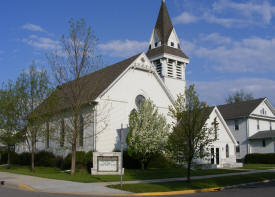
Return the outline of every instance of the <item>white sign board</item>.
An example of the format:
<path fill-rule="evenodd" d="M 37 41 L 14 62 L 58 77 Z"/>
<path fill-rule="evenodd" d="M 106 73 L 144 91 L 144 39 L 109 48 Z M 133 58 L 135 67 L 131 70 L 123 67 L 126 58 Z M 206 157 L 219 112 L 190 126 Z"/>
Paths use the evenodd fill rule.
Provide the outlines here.
<path fill-rule="evenodd" d="M 105 172 L 103 171 L 108 172 L 115 172 L 119 169 L 117 169 L 118 165 L 118 162 L 116 161 L 110 161 L 106 160 L 108 161 L 99 161 L 98 164 L 98 171 Z"/>
<path fill-rule="evenodd" d="M 94 175 L 113 175 L 124 174 L 124 170 L 121 165 L 121 158 L 122 154 L 119 152 L 109 152 L 111 153 L 105 152 L 94 152 L 93 155 L 93 167 L 91 170 L 91 174 Z"/>

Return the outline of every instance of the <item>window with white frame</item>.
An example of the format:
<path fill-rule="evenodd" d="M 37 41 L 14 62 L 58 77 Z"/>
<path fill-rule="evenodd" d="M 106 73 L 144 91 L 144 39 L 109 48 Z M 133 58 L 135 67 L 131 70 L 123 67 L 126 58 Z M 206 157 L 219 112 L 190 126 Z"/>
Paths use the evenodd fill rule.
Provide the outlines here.
<path fill-rule="evenodd" d="M 261 121 L 257 120 L 257 128 L 259 131 L 260 127 L 260 122 Z"/>

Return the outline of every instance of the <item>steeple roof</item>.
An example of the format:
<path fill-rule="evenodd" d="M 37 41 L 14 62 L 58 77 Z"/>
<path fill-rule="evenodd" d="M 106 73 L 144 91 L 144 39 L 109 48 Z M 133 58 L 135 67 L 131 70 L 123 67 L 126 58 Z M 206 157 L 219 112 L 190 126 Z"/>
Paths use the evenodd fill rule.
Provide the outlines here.
<path fill-rule="evenodd" d="M 162 44 L 168 45 L 167 44 L 168 40 L 171 33 L 173 29 L 173 26 L 167 9 L 165 1 L 163 0 L 161 6 L 158 17 L 155 27 L 155 30 Z"/>

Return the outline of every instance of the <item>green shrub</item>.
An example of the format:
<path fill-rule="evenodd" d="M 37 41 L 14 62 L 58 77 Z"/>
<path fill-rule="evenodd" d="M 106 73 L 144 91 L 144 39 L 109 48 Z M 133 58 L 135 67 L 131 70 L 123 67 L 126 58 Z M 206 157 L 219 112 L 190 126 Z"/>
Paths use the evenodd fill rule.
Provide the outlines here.
<path fill-rule="evenodd" d="M 274 164 L 275 162 L 275 153 L 268 153 L 264 154 L 255 153 L 251 154 L 247 154 L 245 157 L 244 162 L 247 163 L 253 163 L 270 164 Z"/>
<path fill-rule="evenodd" d="M 6 164 L 8 159 L 8 157 L 7 150 L 1 149 L 0 152 L 0 164 Z"/>
<path fill-rule="evenodd" d="M 85 168 L 86 170 L 86 153 L 83 151 L 77 151 L 76 154 L 76 168 L 78 169 Z M 70 169 L 71 167 L 71 160 L 72 156 L 70 152 L 65 158 L 62 166 L 62 169 Z"/>
<path fill-rule="evenodd" d="M 133 157 L 129 155 L 128 151 L 126 150 L 124 151 L 123 152 L 123 167 L 127 169 L 140 169 L 141 167 L 141 162 Z M 146 163 L 145 166 L 146 168 Z"/>
<path fill-rule="evenodd" d="M 38 166 L 52 167 L 56 167 L 56 156 L 51 152 L 45 151 L 41 151 L 36 153 L 35 154 L 35 165 Z"/>
<path fill-rule="evenodd" d="M 15 158 L 14 159 L 14 164 L 23 165 L 30 165 L 31 163 L 31 153 L 27 152 L 24 152 L 16 155 L 18 156 Z"/>
<path fill-rule="evenodd" d="M 90 173 L 91 171 L 92 166 L 93 168 L 93 152 L 95 151 L 90 151 L 86 153 L 85 158 L 86 156 L 85 162 L 86 160 L 86 167 L 88 172 Z"/>
<path fill-rule="evenodd" d="M 169 168 L 176 167 L 176 165 L 173 161 L 168 158 L 163 154 L 157 154 L 153 156 L 149 161 L 147 165 L 147 168 Z"/>

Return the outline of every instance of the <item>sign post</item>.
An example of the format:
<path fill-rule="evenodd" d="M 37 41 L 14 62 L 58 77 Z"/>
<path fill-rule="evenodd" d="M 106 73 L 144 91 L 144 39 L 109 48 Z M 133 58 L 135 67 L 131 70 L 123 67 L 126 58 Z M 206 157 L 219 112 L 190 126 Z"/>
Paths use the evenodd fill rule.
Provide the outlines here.
<path fill-rule="evenodd" d="M 120 173 L 121 171 L 120 176 L 121 176 L 120 179 L 120 185 L 122 189 L 122 177 L 123 179 L 122 175 L 123 176 L 122 172 L 123 166 L 123 146 L 124 142 L 123 135 L 123 124 L 121 124 L 121 129 L 120 133 L 121 131 L 120 140 L 121 155 L 121 165 L 120 166 L 121 168 Z"/>

